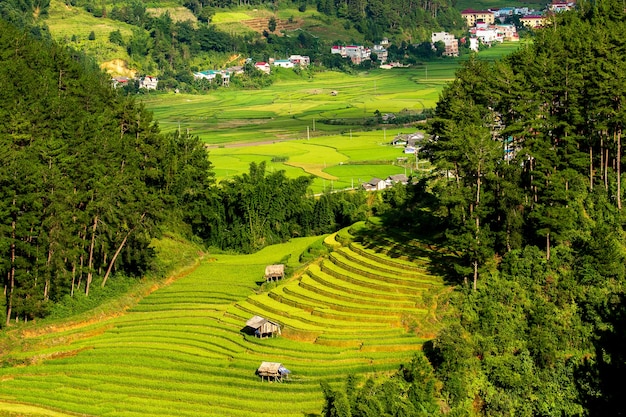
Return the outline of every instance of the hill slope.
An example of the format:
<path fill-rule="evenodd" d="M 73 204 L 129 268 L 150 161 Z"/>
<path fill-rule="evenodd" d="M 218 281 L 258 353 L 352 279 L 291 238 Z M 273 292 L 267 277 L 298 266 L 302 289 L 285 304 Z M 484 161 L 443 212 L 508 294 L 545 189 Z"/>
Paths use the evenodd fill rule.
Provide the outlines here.
<path fill-rule="evenodd" d="M 246 256 L 220 255 L 204 260 L 196 270 L 167 287 L 152 294 L 123 316 L 51 333 L 24 332 L 6 337 L 21 337 L 27 350 L 4 355 L 4 362 L 26 365 L 1 369 L 0 397 L 7 409 L 23 403 L 71 414 L 110 416 L 245 416 L 256 415 L 299 416 L 320 412 L 322 403 L 319 381 L 342 382 L 349 373 L 362 375 L 393 370 L 410 358 L 436 323 L 434 306 L 437 294 L 444 290 L 440 280 L 427 272 L 426 260 L 415 263 L 393 259 L 357 243 L 345 247 L 331 239 L 326 241 L 337 250 L 322 266 L 312 265 L 303 274 L 279 284 L 267 292 L 255 293 L 265 265 L 286 261 L 289 268 L 297 267 L 299 254 L 318 238 L 302 238 Z M 255 314 L 271 317 L 283 325 L 283 338 L 259 339 L 241 333 L 246 320 Z M 282 384 L 261 382 L 254 372 L 262 361 L 281 362 L 292 371 L 289 382 Z M 344 230 L 343 239 L 350 235 Z"/>

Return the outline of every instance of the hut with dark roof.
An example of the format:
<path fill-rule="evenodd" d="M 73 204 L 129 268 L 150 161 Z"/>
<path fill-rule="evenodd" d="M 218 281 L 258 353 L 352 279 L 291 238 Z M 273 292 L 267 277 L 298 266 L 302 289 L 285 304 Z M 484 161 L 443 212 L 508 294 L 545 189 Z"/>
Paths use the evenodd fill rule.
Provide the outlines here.
<path fill-rule="evenodd" d="M 266 281 L 276 280 L 281 279 L 283 279 L 285 274 L 285 265 L 283 264 L 277 264 L 273 265 L 270 265 L 266 266 L 265 271 L 265 277 Z"/>
<path fill-rule="evenodd" d="M 276 323 L 264 318 L 260 316 L 255 315 L 246 322 L 246 326 L 253 331 L 255 336 L 262 338 L 272 336 L 280 335 L 281 333 L 280 325 Z"/>
<path fill-rule="evenodd" d="M 286 379 L 291 372 L 280 363 L 272 362 L 262 362 L 257 371 L 257 375 L 259 375 L 264 381 L 266 377 L 268 381 L 273 381 L 282 382 L 284 377 Z"/>

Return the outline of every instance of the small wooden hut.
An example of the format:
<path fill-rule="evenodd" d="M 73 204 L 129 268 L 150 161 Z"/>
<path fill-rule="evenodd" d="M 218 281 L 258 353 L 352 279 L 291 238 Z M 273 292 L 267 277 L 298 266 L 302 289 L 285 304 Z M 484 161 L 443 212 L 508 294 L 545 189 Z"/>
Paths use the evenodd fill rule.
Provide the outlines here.
<path fill-rule="evenodd" d="M 262 378 L 262 382 L 266 377 L 268 381 L 273 381 L 282 382 L 283 378 L 287 378 L 290 371 L 284 367 L 281 363 L 271 362 L 262 362 L 257 371 L 257 374 Z"/>
<path fill-rule="evenodd" d="M 280 335 L 281 333 L 280 325 L 276 323 L 264 318 L 260 316 L 254 316 L 246 322 L 246 326 L 254 331 L 255 336 L 260 338 L 272 336 Z"/>
<path fill-rule="evenodd" d="M 265 277 L 266 281 L 270 281 L 274 280 L 275 281 L 279 279 L 283 279 L 285 274 L 285 265 L 283 264 L 277 264 L 273 265 L 270 265 L 266 266 L 265 271 Z"/>

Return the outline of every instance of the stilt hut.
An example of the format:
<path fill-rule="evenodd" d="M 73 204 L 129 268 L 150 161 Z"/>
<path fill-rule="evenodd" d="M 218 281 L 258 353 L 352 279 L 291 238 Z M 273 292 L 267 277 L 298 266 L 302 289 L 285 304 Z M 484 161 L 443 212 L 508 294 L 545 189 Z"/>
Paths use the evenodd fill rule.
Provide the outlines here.
<path fill-rule="evenodd" d="M 284 377 L 286 380 L 290 371 L 286 368 L 280 363 L 272 362 L 262 362 L 260 366 L 257 371 L 257 373 L 264 381 L 266 377 L 268 381 L 273 381 L 282 382 Z"/>
<path fill-rule="evenodd" d="M 266 281 L 270 281 L 274 280 L 275 281 L 279 279 L 283 279 L 284 278 L 285 270 L 285 265 L 283 264 L 276 264 L 274 265 L 270 265 L 266 266 L 265 271 L 265 277 Z"/>
<path fill-rule="evenodd" d="M 255 336 L 262 338 L 272 336 L 281 335 L 280 325 L 276 323 L 264 318 L 260 316 L 254 316 L 246 322 L 246 326 L 254 331 Z"/>

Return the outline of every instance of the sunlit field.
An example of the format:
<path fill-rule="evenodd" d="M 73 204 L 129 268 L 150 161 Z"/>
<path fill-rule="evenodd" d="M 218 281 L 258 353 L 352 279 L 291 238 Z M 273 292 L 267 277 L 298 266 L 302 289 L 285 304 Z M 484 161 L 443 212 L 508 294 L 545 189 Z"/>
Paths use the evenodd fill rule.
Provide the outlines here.
<path fill-rule="evenodd" d="M 382 178 L 398 173 L 419 174 L 419 156 L 410 155 L 407 161 L 398 160 L 404 157 L 403 149 L 389 145 L 396 134 L 420 131 L 422 126 L 406 127 L 391 125 L 374 129 L 364 126 L 365 121 L 374 119 L 376 114 L 419 114 L 425 110 L 434 108 L 445 85 L 453 79 L 463 59 L 443 59 L 424 63 L 411 68 L 378 69 L 352 74 L 330 71 L 308 75 L 304 72 L 298 75 L 291 69 L 273 68 L 277 80 L 269 87 L 257 90 L 240 90 L 233 88 L 221 88 L 204 95 L 170 94 L 149 94 L 141 98 L 164 132 L 179 130 L 199 137 L 209 148 L 211 161 L 218 181 L 247 172 L 250 163 L 265 161 L 269 171 L 284 170 L 287 176 L 314 175 L 314 181 L 311 189 L 312 193 L 357 187 L 375 177 Z M 480 52 L 479 59 L 494 60 L 516 50 L 523 43 L 504 43 Z"/>
<path fill-rule="evenodd" d="M 288 243 L 269 247 L 253 255 L 218 254 L 205 257 L 193 272 L 145 298 L 129 311 L 116 317 L 55 328 L 39 333 L 36 328 L 22 332 L 24 351 L 4 353 L 5 363 L 23 365 L 0 367 L 0 415 L 43 416 L 93 415 L 114 417 L 149 416 L 237 416 L 267 415 L 287 417 L 318 415 L 322 408 L 321 380 L 339 387 L 350 373 L 364 379 L 374 374 L 393 372 L 409 360 L 439 325 L 437 297 L 447 292 L 441 279 L 430 272 L 428 256 L 408 260 L 385 254 L 395 246 L 391 241 L 375 247 L 356 242 L 348 246 L 351 234 L 347 229 L 338 235 L 295 239 Z M 282 325 L 282 337 L 259 339 L 243 332 L 246 321 L 255 314 L 268 318 Z M 286 382 L 264 382 L 254 373 L 263 361 L 280 362 L 292 372 Z M 321 245 L 322 241 L 335 250 L 327 260 L 302 268 L 299 255 L 311 244 Z M 262 284 L 265 265 L 281 262 L 287 266 L 290 278 L 276 283 Z"/>

